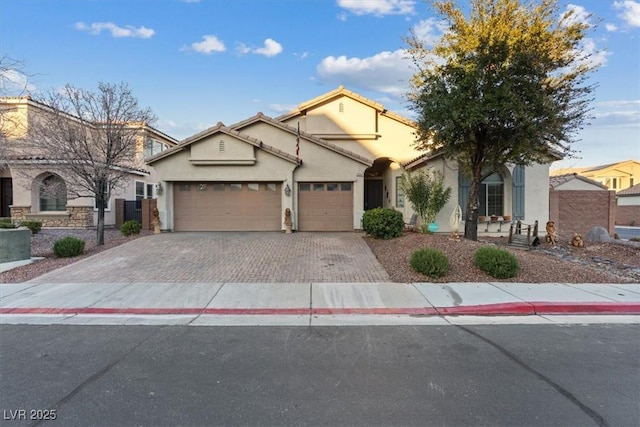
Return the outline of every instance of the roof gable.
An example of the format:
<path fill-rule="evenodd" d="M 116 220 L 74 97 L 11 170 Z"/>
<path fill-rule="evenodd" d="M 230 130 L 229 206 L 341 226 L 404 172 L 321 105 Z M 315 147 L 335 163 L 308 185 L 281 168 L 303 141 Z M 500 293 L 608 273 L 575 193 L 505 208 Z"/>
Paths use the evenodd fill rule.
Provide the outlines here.
<path fill-rule="evenodd" d="M 373 109 L 378 113 L 412 127 L 415 127 L 415 123 L 399 114 L 388 111 L 383 105 L 348 89 L 341 85 L 336 89 L 312 99 L 299 104 L 295 110 L 275 118 L 278 121 L 286 121 L 301 115 L 305 115 L 310 110 L 345 97 L 348 98 Z"/>
<path fill-rule="evenodd" d="M 252 150 L 256 148 L 295 164 L 301 164 L 300 160 L 288 153 L 266 144 L 255 138 L 232 129 L 220 122 L 216 125 L 185 139 L 175 146 L 147 160 L 149 165 L 191 148 L 191 162 L 196 165 L 215 164 L 254 164 L 256 160 Z M 207 145 L 195 148 L 198 144 L 208 141 Z M 227 139 L 231 146 L 227 145 Z"/>
<path fill-rule="evenodd" d="M 299 130 L 296 128 L 261 113 L 259 113 L 254 116 L 230 126 L 231 129 L 237 130 L 241 130 L 259 122 L 265 123 L 293 135 L 298 135 L 303 139 L 324 148 L 361 163 L 370 167 L 373 163 L 372 160 L 346 149 L 310 134 Z"/>
<path fill-rule="evenodd" d="M 605 190 L 609 190 L 606 186 L 598 182 L 585 177 L 575 173 L 570 174 L 554 176 L 549 177 L 549 185 L 550 189 L 555 189 L 570 181 L 575 180 L 581 181 L 583 182 Z"/>

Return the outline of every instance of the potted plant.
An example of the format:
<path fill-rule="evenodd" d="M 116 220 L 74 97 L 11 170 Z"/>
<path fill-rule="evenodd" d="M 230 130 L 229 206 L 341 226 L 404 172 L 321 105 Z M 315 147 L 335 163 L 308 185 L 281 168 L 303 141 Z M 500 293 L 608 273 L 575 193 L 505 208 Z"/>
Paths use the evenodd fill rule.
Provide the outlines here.
<path fill-rule="evenodd" d="M 496 215 L 491 215 L 491 221 L 494 222 L 498 221 L 498 218 L 500 218 Z"/>
<path fill-rule="evenodd" d="M 424 233 L 428 232 L 432 233 L 438 231 L 438 225 L 435 221 L 436 216 L 444 207 L 449 200 L 451 195 L 451 187 L 444 187 L 444 177 L 441 171 L 422 170 L 415 174 L 408 173 L 401 175 L 401 188 L 412 205 L 414 210 L 421 217 L 421 231 Z"/>

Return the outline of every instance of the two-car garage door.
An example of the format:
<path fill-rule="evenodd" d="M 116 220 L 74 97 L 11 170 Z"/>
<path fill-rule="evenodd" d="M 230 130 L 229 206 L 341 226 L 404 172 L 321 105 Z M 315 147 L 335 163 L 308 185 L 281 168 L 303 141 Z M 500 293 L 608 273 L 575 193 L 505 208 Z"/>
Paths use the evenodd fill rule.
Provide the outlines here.
<path fill-rule="evenodd" d="M 284 214 L 281 202 L 283 184 L 270 182 L 176 182 L 173 187 L 174 207 L 174 230 L 180 231 L 281 231 Z M 348 182 L 326 183 L 298 183 L 298 231 L 353 231 L 353 183 Z"/>
<path fill-rule="evenodd" d="M 177 182 L 174 185 L 174 230 L 179 231 L 276 231 L 281 229 L 283 213 L 281 206 L 281 183 L 256 182 Z"/>

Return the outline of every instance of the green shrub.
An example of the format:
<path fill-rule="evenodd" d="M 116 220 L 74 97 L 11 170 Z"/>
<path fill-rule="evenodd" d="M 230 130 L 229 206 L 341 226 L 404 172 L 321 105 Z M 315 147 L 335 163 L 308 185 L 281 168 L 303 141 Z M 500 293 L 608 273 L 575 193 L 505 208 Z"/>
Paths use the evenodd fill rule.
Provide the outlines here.
<path fill-rule="evenodd" d="M 41 230 L 42 226 L 42 222 L 38 221 L 28 220 L 26 220 L 21 222 L 21 226 L 23 226 L 29 228 L 33 234 L 36 234 Z"/>
<path fill-rule="evenodd" d="M 410 259 L 410 264 L 414 270 L 425 275 L 436 278 L 444 276 L 447 272 L 449 267 L 449 261 L 445 254 L 439 250 L 430 248 L 425 248 L 413 252 Z"/>
<path fill-rule="evenodd" d="M 632 237 L 628 240 L 636 242 L 640 242 L 640 237 Z"/>
<path fill-rule="evenodd" d="M 475 254 L 475 264 L 482 270 L 495 278 L 508 278 L 513 277 L 517 274 L 518 268 L 518 262 L 516 257 L 509 251 L 490 246 L 486 246 L 478 249 Z"/>
<path fill-rule="evenodd" d="M 401 236 L 404 226 L 404 221 L 402 213 L 390 208 L 374 208 L 364 212 L 362 222 L 363 229 L 367 234 L 377 238 L 389 239 Z"/>
<path fill-rule="evenodd" d="M 84 251 L 85 244 L 84 240 L 73 237 L 65 237 L 58 240 L 54 243 L 53 250 L 57 257 L 72 257 L 76 256 L 80 254 Z"/>
<path fill-rule="evenodd" d="M 121 231 L 124 236 L 130 236 L 134 234 L 139 234 L 142 228 L 142 226 L 138 221 L 134 220 L 129 220 L 125 222 L 124 222 L 121 227 Z"/>
<path fill-rule="evenodd" d="M 13 223 L 11 218 L 4 217 L 0 217 L 0 229 L 12 229 L 17 227 L 18 226 L 14 223 Z"/>

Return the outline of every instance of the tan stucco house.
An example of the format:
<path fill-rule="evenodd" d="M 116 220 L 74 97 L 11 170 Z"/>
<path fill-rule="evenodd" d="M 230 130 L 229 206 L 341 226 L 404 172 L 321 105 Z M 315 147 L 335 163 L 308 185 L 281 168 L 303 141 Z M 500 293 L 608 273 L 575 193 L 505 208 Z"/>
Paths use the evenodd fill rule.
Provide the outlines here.
<path fill-rule="evenodd" d="M 301 231 L 352 231 L 360 228 L 363 211 L 376 207 L 390 207 L 400 210 L 408 221 L 414 211 L 399 189 L 399 178 L 405 172 L 427 167 L 442 170 L 447 185 L 452 187 L 452 199 L 437 218 L 441 231 L 449 231 L 449 217 L 456 205 L 466 206 L 467 183 L 461 175 L 456 161 L 431 153 L 420 152 L 414 148 L 415 128 L 411 120 L 389 111 L 382 105 L 342 87 L 303 103 L 288 114 L 274 118 L 259 113 L 241 122 L 227 126 L 221 123 L 182 141 L 177 145 L 147 160 L 161 175 L 163 192 L 157 196 L 162 229 L 180 231 L 237 230 L 284 230 L 284 211 L 288 208 L 292 212 L 293 229 Z M 506 165 L 482 184 L 480 205 L 481 215 L 507 215 L 530 222 L 547 220 L 549 211 L 549 164 L 529 166 Z"/>
<path fill-rule="evenodd" d="M 571 168 L 564 168 L 551 171 L 551 176 L 560 176 L 575 173 L 581 176 L 601 183 L 609 189 L 618 192 L 626 189 L 640 183 L 640 162 L 632 159 L 619 162 L 589 167 Z"/>
<path fill-rule="evenodd" d="M 33 144 L 30 144 L 30 126 L 38 117 L 39 112 L 49 107 L 27 97 L 0 98 L 2 139 L 3 149 L 0 155 L 0 217 L 10 217 L 16 220 L 35 220 L 42 221 L 44 227 L 89 227 L 97 224 L 97 211 L 94 198 L 82 197 L 73 198 L 66 190 L 69 178 L 58 160 L 44 157 L 33 151 Z M 105 226 L 114 225 L 116 220 L 114 199 L 137 200 L 156 197 L 157 188 L 160 178 L 155 170 L 144 163 L 144 157 L 150 157 L 177 144 L 175 139 L 149 126 L 140 126 L 135 158 L 131 159 L 130 164 L 121 166 L 126 170 L 127 175 L 122 187 L 112 192 L 105 214 Z M 43 183 L 54 182 L 61 190 L 54 195 L 48 194 L 45 198 L 41 192 Z M 69 120 L 75 119 L 69 115 Z"/>

